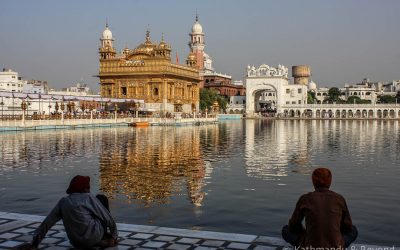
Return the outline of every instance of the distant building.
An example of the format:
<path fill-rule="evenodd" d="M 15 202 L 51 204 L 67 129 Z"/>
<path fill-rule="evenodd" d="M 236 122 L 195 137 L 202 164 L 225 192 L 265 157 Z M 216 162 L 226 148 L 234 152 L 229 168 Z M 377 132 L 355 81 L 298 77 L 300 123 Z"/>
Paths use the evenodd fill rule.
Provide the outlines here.
<path fill-rule="evenodd" d="M 316 103 L 319 104 L 323 103 L 328 96 L 329 88 L 325 87 L 321 87 L 319 88 L 314 89 L 316 90 L 312 90 L 315 94 Z"/>
<path fill-rule="evenodd" d="M 371 102 L 371 103 L 375 103 L 377 98 L 377 96 L 375 88 L 367 83 L 358 83 L 360 84 L 350 85 L 345 85 L 345 87 L 344 88 L 340 88 L 341 92 L 344 93 L 344 100 L 347 100 L 349 97 L 354 96 L 358 97 L 363 100 L 367 100 Z"/>
<path fill-rule="evenodd" d="M 23 91 L 25 93 L 44 94 L 48 93 L 48 85 L 47 81 L 39 80 L 28 80 L 24 86 Z"/>
<path fill-rule="evenodd" d="M 0 91 L 19 92 L 23 92 L 24 86 L 26 82 L 25 80 L 22 80 L 22 77 L 19 77 L 17 72 L 14 71 L 10 69 L 5 69 L 5 67 L 1 73 L 0 71 Z"/>
<path fill-rule="evenodd" d="M 246 108 L 246 97 L 245 95 L 243 96 L 231 96 L 229 99 L 229 103 L 226 110 L 227 113 L 236 113 L 234 114 L 244 113 Z"/>
<path fill-rule="evenodd" d="M 212 65 L 213 61 L 211 57 L 204 51 L 205 47 L 204 32 L 197 15 L 196 16 L 195 23 L 193 24 L 191 32 L 189 35 L 190 37 L 189 46 L 191 53 L 193 53 L 196 59 L 196 66 L 199 70 L 201 79 L 200 88 L 214 89 L 221 95 L 228 99 L 232 96 L 245 96 L 245 87 L 243 87 L 243 82 L 240 87 L 239 84 L 232 84 L 232 80 L 231 76 L 224 74 L 216 72 Z"/>
<path fill-rule="evenodd" d="M 208 89 L 212 89 L 216 91 L 217 91 L 217 93 L 227 98 L 228 99 L 232 96 L 245 96 L 245 92 L 246 90 L 244 86 L 232 84 L 231 80 L 231 76 L 222 74 L 221 73 L 217 73 L 213 72 L 215 73 L 205 73 L 204 76 L 204 88 Z"/>
<path fill-rule="evenodd" d="M 382 87 L 381 91 L 378 93 L 382 95 L 387 95 L 396 96 L 400 91 L 400 80 L 394 80 L 394 81 L 383 84 Z"/>
<path fill-rule="evenodd" d="M 81 96 L 96 96 L 90 89 L 86 84 L 78 83 L 75 86 L 64 88 L 61 90 L 56 90 L 52 89 L 48 91 L 49 94 L 58 95 L 62 95 Z"/>

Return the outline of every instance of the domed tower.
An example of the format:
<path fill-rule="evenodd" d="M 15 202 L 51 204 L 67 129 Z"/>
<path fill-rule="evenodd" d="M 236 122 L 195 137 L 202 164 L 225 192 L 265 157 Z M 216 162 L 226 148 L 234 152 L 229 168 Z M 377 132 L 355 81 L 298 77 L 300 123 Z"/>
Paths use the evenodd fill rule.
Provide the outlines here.
<path fill-rule="evenodd" d="M 198 16 L 196 13 L 196 20 L 192 27 L 192 31 L 189 35 L 191 39 L 189 43 L 189 45 L 191 52 L 195 54 L 196 60 L 196 66 L 201 70 L 203 70 L 204 66 L 204 50 L 205 46 L 204 39 L 204 35 L 201 24 L 200 24 L 198 20 Z"/>
<path fill-rule="evenodd" d="M 99 49 L 100 59 L 107 59 L 114 58 L 116 54 L 116 51 L 114 47 L 113 48 L 113 43 L 114 39 L 112 37 L 112 33 L 108 26 L 108 22 L 106 22 L 106 27 L 102 34 L 102 35 L 101 39 L 100 37 L 101 45 Z"/>
<path fill-rule="evenodd" d="M 309 79 L 311 75 L 311 71 L 310 66 L 306 65 L 298 65 L 296 66 L 292 66 L 292 75 L 294 78 L 294 84 L 305 85 L 307 86 L 309 82 Z"/>
<path fill-rule="evenodd" d="M 308 85 L 308 90 L 311 91 L 315 92 L 317 90 L 317 86 L 315 82 L 311 80 L 309 84 Z"/>

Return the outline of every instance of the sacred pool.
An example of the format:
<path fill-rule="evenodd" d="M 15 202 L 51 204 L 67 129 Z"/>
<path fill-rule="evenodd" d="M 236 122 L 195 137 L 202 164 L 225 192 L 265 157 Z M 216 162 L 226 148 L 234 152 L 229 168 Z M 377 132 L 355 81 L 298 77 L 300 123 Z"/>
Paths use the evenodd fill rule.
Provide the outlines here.
<path fill-rule="evenodd" d="M 332 189 L 345 197 L 354 223 L 359 228 L 359 242 L 381 245 L 399 245 L 400 199 L 400 130 L 398 121 L 304 120 L 245 120 L 221 122 L 217 124 L 197 126 L 164 127 L 158 126 L 139 128 L 126 127 L 15 132 L 0 132 L 0 200 L 0 211 L 42 215 L 46 215 L 64 194 L 70 180 L 76 174 L 91 176 L 92 192 L 104 192 L 111 200 L 112 212 L 118 222 L 262 235 L 279 236 L 281 228 L 288 220 L 300 195 L 313 189 L 310 174 L 315 167 L 329 167 L 333 173 Z"/>

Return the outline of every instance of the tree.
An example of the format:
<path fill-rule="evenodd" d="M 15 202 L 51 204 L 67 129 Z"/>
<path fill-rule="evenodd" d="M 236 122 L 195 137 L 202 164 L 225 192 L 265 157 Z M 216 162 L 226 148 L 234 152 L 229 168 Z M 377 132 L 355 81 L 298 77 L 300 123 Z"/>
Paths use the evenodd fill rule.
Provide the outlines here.
<path fill-rule="evenodd" d="M 350 96 L 347 100 L 347 102 L 345 103 L 352 104 L 369 104 L 372 102 L 369 100 L 364 100 L 362 99 L 358 96 Z"/>
<path fill-rule="evenodd" d="M 396 101 L 396 97 L 394 96 L 386 95 L 382 95 L 377 98 L 379 98 L 379 102 L 382 103 L 395 103 Z"/>
<path fill-rule="evenodd" d="M 333 87 L 328 90 L 328 95 L 325 99 L 326 102 L 331 103 L 340 103 L 343 101 L 340 99 L 341 93 L 338 87 Z"/>
<path fill-rule="evenodd" d="M 216 91 L 211 89 L 206 89 L 204 88 L 200 90 L 200 108 L 203 112 L 206 108 L 209 110 L 211 110 L 213 104 L 216 100 L 218 102 L 220 110 L 225 111 L 227 106 L 227 102 L 225 98 L 219 95 Z"/>
<path fill-rule="evenodd" d="M 308 91 L 307 96 L 307 103 L 310 104 L 314 103 L 315 99 L 316 99 L 315 92 L 311 91 Z"/>

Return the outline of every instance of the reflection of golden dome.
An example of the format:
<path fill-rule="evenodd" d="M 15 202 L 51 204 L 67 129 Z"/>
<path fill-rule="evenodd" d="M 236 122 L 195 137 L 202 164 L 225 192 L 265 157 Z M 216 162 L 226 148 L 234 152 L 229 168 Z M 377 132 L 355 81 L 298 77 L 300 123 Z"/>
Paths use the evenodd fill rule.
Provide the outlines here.
<path fill-rule="evenodd" d="M 125 201 L 129 203 L 134 202 L 138 202 L 147 207 L 153 206 L 159 204 L 169 203 L 174 195 L 184 195 L 184 190 L 180 185 L 186 185 L 190 201 L 196 206 L 200 206 L 203 200 L 205 195 L 203 191 L 205 174 L 205 165 L 202 158 L 200 147 L 200 133 L 187 133 L 192 128 L 182 129 L 179 133 L 164 133 L 170 129 L 151 131 L 136 131 L 132 133 L 134 140 L 126 138 L 114 137 L 111 148 L 105 140 L 102 144 L 102 152 L 100 160 L 100 177 L 99 184 L 102 191 L 110 197 L 125 196 Z M 156 139 L 161 142 L 158 144 L 153 144 L 150 139 Z"/>

